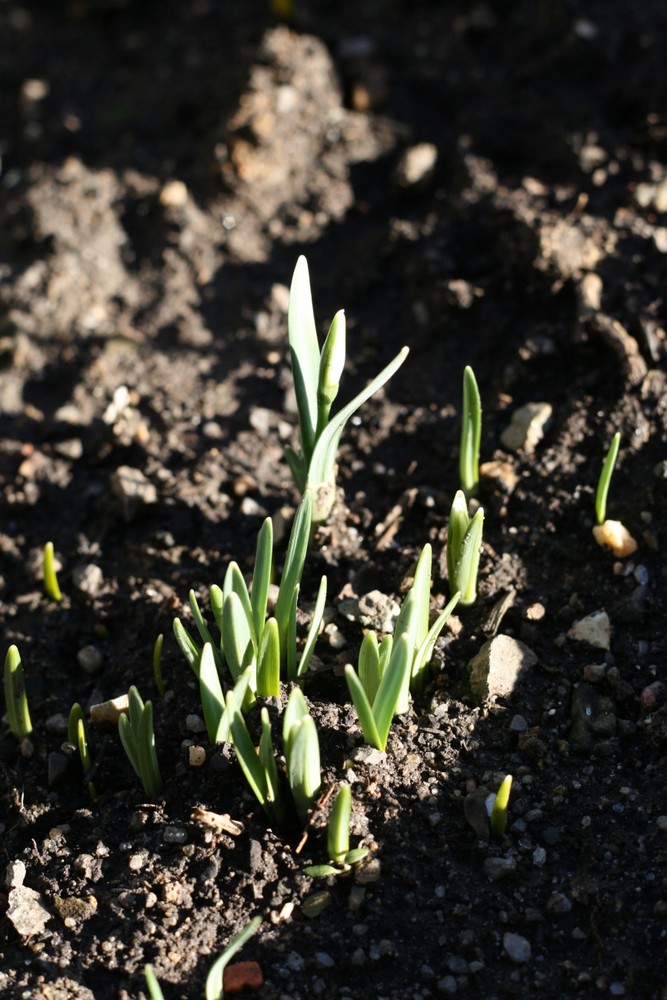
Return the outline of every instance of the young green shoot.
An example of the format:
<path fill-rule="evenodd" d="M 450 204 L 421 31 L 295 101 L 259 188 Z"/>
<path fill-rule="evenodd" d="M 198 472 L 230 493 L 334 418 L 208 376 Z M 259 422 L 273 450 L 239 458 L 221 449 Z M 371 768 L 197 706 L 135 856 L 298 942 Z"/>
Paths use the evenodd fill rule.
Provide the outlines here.
<path fill-rule="evenodd" d="M 223 985 L 224 977 L 224 969 L 233 957 L 259 928 L 262 922 L 261 918 L 257 916 L 252 919 L 241 932 L 232 939 L 222 953 L 212 965 L 208 974 L 205 987 L 205 1000 L 222 1000 L 224 993 Z"/>
<path fill-rule="evenodd" d="M 404 347 L 388 365 L 356 396 L 331 418 L 330 410 L 338 393 L 346 356 L 346 335 L 345 316 L 342 310 L 335 315 L 321 351 L 315 323 L 308 267 L 305 257 L 301 256 L 297 261 L 291 285 L 288 312 L 288 334 L 299 421 L 300 450 L 286 449 L 286 457 L 296 485 L 302 493 L 309 487 L 314 494 L 313 524 L 317 525 L 327 520 L 335 499 L 335 471 L 338 446 L 345 426 L 356 411 L 391 378 L 407 357 L 408 348 Z"/>
<path fill-rule="evenodd" d="M 159 696 L 163 698 L 165 691 L 165 687 L 162 670 L 162 654 L 164 637 L 161 632 L 157 637 L 154 644 L 152 660 L 153 674 L 156 687 Z"/>
<path fill-rule="evenodd" d="M 460 592 L 460 603 L 465 606 L 474 603 L 477 595 L 477 580 L 483 530 L 484 510 L 480 507 L 471 519 L 468 513 L 468 507 L 463 491 L 458 490 L 452 504 L 447 534 L 446 551 L 449 583 L 451 592 Z"/>
<path fill-rule="evenodd" d="M 479 456 L 481 436 L 481 424 L 482 416 L 481 401 L 475 376 L 471 367 L 465 366 L 463 378 L 463 394 L 462 417 L 459 462 L 459 469 L 460 485 L 467 498 L 476 495 L 479 483 Z"/>
<path fill-rule="evenodd" d="M 352 803 L 351 788 L 346 784 L 341 784 L 333 805 L 330 815 L 327 830 L 327 846 L 328 854 L 331 864 L 315 865 L 304 869 L 305 874 L 315 877 L 325 877 L 345 874 L 350 871 L 353 866 L 367 856 L 369 850 L 365 848 L 358 848 L 350 850 L 349 841 L 349 833 Z"/>
<path fill-rule="evenodd" d="M 21 740 L 32 732 L 32 726 L 27 699 L 22 661 L 17 645 L 11 645 L 6 655 L 4 663 L 4 691 L 7 717 L 10 730 L 16 739 Z"/>
<path fill-rule="evenodd" d="M 89 748 L 88 733 L 82 706 L 78 703 L 74 703 L 70 711 L 68 721 L 68 743 L 77 748 L 81 762 L 84 778 L 87 779 L 93 768 L 93 764 Z M 97 794 L 93 782 L 89 780 L 87 784 L 89 794 L 92 801 L 97 801 Z"/>
<path fill-rule="evenodd" d="M 229 962 L 259 928 L 262 922 L 261 917 L 255 917 L 247 924 L 245 928 L 234 937 L 210 968 L 205 985 L 205 1000 L 224 1000 L 224 971 Z M 144 968 L 146 984 L 151 1000 L 164 1000 L 164 996 L 152 966 L 148 963 Z"/>
<path fill-rule="evenodd" d="M 602 525 L 606 519 L 606 507 L 611 478 L 613 473 L 619 450 L 621 434 L 617 431 L 614 435 L 608 452 L 602 467 L 597 486 L 595 498 L 595 510 L 598 525 Z"/>
<path fill-rule="evenodd" d="M 512 783 L 512 775 L 507 775 L 503 780 L 496 794 L 491 811 L 490 819 L 489 823 L 491 835 L 497 838 L 501 838 L 504 834 L 507 823 L 507 812 L 509 799 Z"/>
<path fill-rule="evenodd" d="M 153 722 L 153 709 L 151 701 L 143 702 L 136 687 L 131 685 L 128 694 L 129 707 L 127 713 L 121 714 L 118 721 L 118 728 L 121 741 L 131 765 L 141 782 L 148 799 L 155 799 L 163 786 L 156 752 Z"/>
<path fill-rule="evenodd" d="M 358 662 L 358 674 L 349 663 L 345 668 L 345 676 L 366 742 L 379 750 L 385 751 L 393 716 L 409 711 L 409 693 L 418 694 L 424 689 L 435 644 L 460 596 L 455 594 L 429 628 L 432 550 L 428 543 L 420 555 L 411 587 L 404 602 L 395 626 L 394 635 L 386 636 L 379 645 L 376 635 L 370 630 L 362 641 Z"/>
<path fill-rule="evenodd" d="M 283 719 L 283 748 L 285 757 L 287 781 L 298 816 L 304 823 L 318 795 L 321 785 L 319 739 L 314 721 L 308 712 L 304 697 L 299 688 L 294 688 L 288 700 Z M 232 692 L 226 697 L 231 735 L 236 754 L 247 781 L 270 821 L 279 826 L 286 822 L 287 806 L 274 753 L 269 716 L 265 707 L 261 712 L 261 734 L 259 748 L 255 749 L 244 718 Z"/>
<path fill-rule="evenodd" d="M 203 646 L 210 644 L 217 668 L 227 667 L 234 684 L 247 668 L 251 668 L 249 691 L 244 707 L 249 707 L 254 697 L 279 697 L 281 668 L 287 680 L 302 682 L 309 668 L 324 612 L 326 597 L 326 578 L 322 576 L 309 629 L 302 650 L 298 651 L 296 622 L 300 583 L 308 548 L 312 518 L 313 499 L 310 491 L 306 491 L 297 510 L 291 532 L 273 617 L 266 618 L 273 559 L 273 526 L 270 518 L 266 519 L 259 533 L 252 582 L 250 590 L 236 562 L 230 562 L 221 587 L 214 585 L 210 588 L 210 604 L 219 634 L 219 642 L 215 641 L 200 609 L 194 591 L 190 592 L 189 601 L 202 647 L 185 628 L 179 619 L 174 620 L 174 631 L 178 644 L 195 674 L 199 679 Z"/>
<path fill-rule="evenodd" d="M 53 543 L 49 541 L 45 544 L 43 556 L 43 575 L 45 591 L 50 598 L 57 602 L 62 602 L 62 595 L 59 584 L 55 567 L 55 556 Z"/>

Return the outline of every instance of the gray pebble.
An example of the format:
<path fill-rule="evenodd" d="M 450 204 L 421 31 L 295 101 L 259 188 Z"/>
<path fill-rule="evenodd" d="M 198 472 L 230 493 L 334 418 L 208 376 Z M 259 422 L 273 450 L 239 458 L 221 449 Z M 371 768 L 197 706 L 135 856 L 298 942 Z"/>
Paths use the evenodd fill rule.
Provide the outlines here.
<path fill-rule="evenodd" d="M 87 673 L 92 675 L 96 673 L 101 669 L 103 662 L 103 654 L 95 645 L 87 645 L 78 651 L 77 656 L 77 661 L 80 667 Z"/>
<path fill-rule="evenodd" d="M 549 914 L 556 915 L 561 915 L 570 912 L 572 908 L 572 903 L 568 897 L 562 893 L 553 892 L 546 904 L 546 909 Z"/>
<path fill-rule="evenodd" d="M 440 993 L 447 995 L 454 995 L 457 991 L 457 984 L 455 978 L 451 975 L 445 977 L 438 981 L 437 988 Z"/>
<path fill-rule="evenodd" d="M 530 960 L 532 952 L 531 946 L 528 940 L 522 936 L 512 932 L 506 932 L 503 937 L 503 948 L 512 961 L 519 963 L 524 963 Z"/>
<path fill-rule="evenodd" d="M 513 858 L 492 857 L 485 860 L 484 865 L 484 870 L 487 877 L 493 881 L 496 881 L 504 878 L 515 872 L 517 867 L 516 862 Z"/>

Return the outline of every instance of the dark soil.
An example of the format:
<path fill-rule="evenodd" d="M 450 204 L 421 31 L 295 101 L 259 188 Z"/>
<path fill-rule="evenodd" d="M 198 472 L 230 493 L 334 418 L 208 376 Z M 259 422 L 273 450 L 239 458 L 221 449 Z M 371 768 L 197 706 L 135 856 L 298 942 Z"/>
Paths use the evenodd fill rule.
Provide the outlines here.
<path fill-rule="evenodd" d="M 10 919 L 12 892 L 0 889 L 0 990 L 6 998 L 146 997 L 143 966 L 152 962 L 168 999 L 202 997 L 207 970 L 229 939 L 257 914 L 264 923 L 239 956 L 263 967 L 262 1000 L 476 997 L 666 997 L 667 897 L 666 504 L 667 10 L 659 0 L 523 0 L 472 5 L 464 0 L 309 0 L 289 25 L 276 22 L 267 0 L 4 2 L 0 5 L 0 426 L 2 655 L 15 642 L 23 655 L 34 733 L 19 746 L 3 721 L 0 748 L 3 870 L 23 861 L 28 903 L 49 920 L 32 928 Z M 307 608 L 323 571 L 329 579 L 327 623 L 305 691 L 320 730 L 325 781 L 350 780 L 355 800 L 353 842 L 369 846 L 374 866 L 357 876 L 317 882 L 302 870 L 326 859 L 325 835 L 317 816 L 309 829 L 270 830 L 228 747 L 215 749 L 193 730 L 202 711 L 192 675 L 171 636 L 174 615 L 189 619 L 188 590 L 204 596 L 233 557 L 250 573 L 257 530 L 268 512 L 288 530 L 296 500 L 282 449 L 296 434 L 286 338 L 287 287 L 299 252 L 308 256 L 318 321 L 345 307 L 350 331 L 346 399 L 407 343 L 408 362 L 346 432 L 340 454 L 338 506 L 312 547 L 302 593 Z M 344 663 L 355 662 L 364 625 L 341 614 L 340 599 L 376 590 L 399 601 L 423 544 L 435 545 L 434 601 L 441 607 L 449 590 L 438 565 L 456 487 L 462 369 L 475 369 L 484 405 L 482 461 L 501 463 L 482 480 L 486 520 L 478 602 L 460 611 L 438 646 L 430 689 L 393 727 L 386 758 L 350 760 L 362 741 L 341 675 Z M 90 731 L 99 801 L 91 802 L 77 762 L 64 769 L 65 720 L 73 701 L 88 706 L 125 693 L 131 683 L 154 701 L 158 752 L 165 783 L 160 801 L 147 804 L 113 728 Z M 508 697 L 473 698 L 467 664 L 496 632 L 523 641 L 537 657 Z M 608 509 L 638 541 L 637 553 L 620 562 L 593 541 L 593 489 L 614 431 L 623 436 Z M 515 776 L 507 832 L 501 841 L 479 836 L 465 816 L 508 772 Z M 534 453 L 508 451 L 500 441 L 514 411 L 527 402 L 549 402 L 553 416 Z M 573 623 L 602 609 L 612 622 L 609 649 L 568 638 Z M 62 604 L 47 599 L 41 582 L 41 548 L 50 538 L 61 562 Z M 420 142 L 437 149 L 435 172 L 407 178 L 401 158 Z M 216 832 L 192 815 L 197 805 L 243 824 L 238 835 Z M 146 477 L 136 501 L 122 501 L 116 480 L 126 466 Z M 158 699 L 152 676 L 152 647 L 163 631 L 166 696 Z M 77 654 L 92 645 L 102 656 L 94 673 L 82 668 Z M 205 746 L 205 765 L 189 767 L 188 745 Z"/>

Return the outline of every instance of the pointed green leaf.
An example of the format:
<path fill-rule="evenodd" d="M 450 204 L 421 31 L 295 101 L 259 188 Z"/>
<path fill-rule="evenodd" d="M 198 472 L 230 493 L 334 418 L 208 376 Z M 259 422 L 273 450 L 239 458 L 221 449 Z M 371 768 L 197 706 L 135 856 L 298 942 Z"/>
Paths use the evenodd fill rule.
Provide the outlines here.
<path fill-rule="evenodd" d="M 322 485 L 332 482 L 338 446 L 343 429 L 350 418 L 367 400 L 387 382 L 403 363 L 409 352 L 409 348 L 404 347 L 388 365 L 356 396 L 333 417 L 319 437 L 308 468 L 308 487 L 316 491 Z"/>
<path fill-rule="evenodd" d="M 447 531 L 446 550 L 448 578 L 451 591 L 462 589 L 456 585 L 456 566 L 460 559 L 463 543 L 470 521 L 467 503 L 463 491 L 458 490 L 452 503 Z"/>
<path fill-rule="evenodd" d="M 410 675 L 412 662 L 412 652 L 407 634 L 403 635 L 394 645 L 390 661 L 381 681 L 373 707 L 373 714 L 381 744 L 378 749 L 385 750 L 389 731 L 393 718 L 402 699 L 402 695 L 409 686 Z"/>
<path fill-rule="evenodd" d="M 173 631 L 178 645 L 191 668 L 197 677 L 199 676 L 199 670 L 200 650 L 190 634 L 181 623 L 180 619 L 175 618 L 173 622 Z"/>
<path fill-rule="evenodd" d="M 367 856 L 370 851 L 366 848 L 356 848 L 348 852 L 343 860 L 345 865 L 351 866 L 356 864 Z"/>
<path fill-rule="evenodd" d="M 461 593 L 460 601 L 462 605 L 469 605 L 475 602 L 477 594 L 477 579 L 483 530 L 484 510 L 480 507 L 475 514 L 470 523 L 461 547 L 461 552 L 456 565 L 454 580 L 451 585 L 456 587 Z"/>
<path fill-rule="evenodd" d="M 233 692 L 227 694 L 227 704 L 229 712 L 231 734 L 237 757 L 247 781 L 256 797 L 266 812 L 270 813 L 267 801 L 267 786 L 265 773 L 249 734 L 245 721 L 235 701 Z"/>
<path fill-rule="evenodd" d="M 250 627 L 253 643 L 257 648 L 257 638 L 255 630 L 252 604 L 247 585 L 238 565 L 236 562 L 232 561 L 229 565 L 223 583 L 224 602 L 226 602 L 231 593 L 236 594 L 242 606 Z M 224 615 L 224 603 L 223 605 L 223 617 Z"/>
<path fill-rule="evenodd" d="M 500 837 L 504 834 L 507 823 L 507 811 L 512 782 L 512 775 L 507 775 L 503 780 L 499 788 L 495 798 L 490 818 L 490 831 L 493 836 Z"/>
<path fill-rule="evenodd" d="M 295 391 L 299 419 L 302 450 L 307 462 L 314 447 L 317 422 L 317 393 L 320 357 L 320 351 L 315 323 L 308 268 L 306 257 L 300 256 L 297 262 L 291 284 L 288 311 L 288 334 Z"/>
<path fill-rule="evenodd" d="M 358 675 L 369 702 L 372 705 L 377 693 L 381 677 L 379 648 L 376 633 L 370 630 L 364 637 L 361 644 L 358 660 Z"/>
<path fill-rule="evenodd" d="M 25 687 L 24 673 L 21 656 L 16 645 L 11 645 L 6 655 L 4 665 L 4 691 L 7 716 L 11 732 L 19 740 L 33 732 Z"/>
<path fill-rule="evenodd" d="M 49 541 L 45 544 L 43 556 L 43 570 L 44 584 L 47 595 L 57 602 L 62 602 L 62 595 L 58 581 L 55 565 L 55 556 L 53 543 Z"/>
<path fill-rule="evenodd" d="M 272 567 L 273 543 L 273 528 L 271 518 L 266 518 L 258 535 L 255 561 L 251 591 L 251 602 L 255 632 L 258 641 L 261 636 L 265 622 Z"/>
<path fill-rule="evenodd" d="M 195 592 L 191 588 L 188 598 L 192 614 L 202 643 L 210 643 L 213 647 L 213 640 L 205 621 L 198 603 Z"/>
<path fill-rule="evenodd" d="M 609 489 L 611 479 L 617 458 L 620 444 L 621 435 L 618 431 L 613 438 L 601 471 L 596 491 L 595 504 L 596 518 L 599 526 L 606 520 L 606 508 Z"/>
<path fill-rule="evenodd" d="M 287 771 L 288 781 L 300 819 L 305 822 L 310 808 L 315 801 L 321 787 L 320 755 L 318 735 L 316 725 L 311 716 L 307 715 L 300 723 L 295 724 L 291 731 L 291 746 L 289 756 L 287 756 Z"/>
<path fill-rule="evenodd" d="M 241 599 L 236 592 L 231 592 L 226 598 L 223 606 L 222 631 L 225 660 L 234 680 L 237 680 L 241 672 L 248 653 L 248 647 L 253 647 L 253 641 L 251 627 L 252 622 L 248 615 L 249 608 L 245 608 Z"/>
<path fill-rule="evenodd" d="M 220 1000 L 223 996 L 223 989 L 224 969 L 231 959 L 257 930 L 262 922 L 260 917 L 254 917 L 240 933 L 233 938 L 220 956 L 212 965 L 207 977 L 205 988 L 205 1000 Z"/>
<path fill-rule="evenodd" d="M 351 665 L 347 664 L 344 669 L 346 679 L 351 697 L 357 713 L 358 719 L 364 735 L 365 742 L 369 745 L 381 750 L 385 748 L 382 744 L 381 738 L 376 725 L 372 709 L 360 680 Z"/>
<path fill-rule="evenodd" d="M 218 731 L 225 708 L 225 700 L 211 644 L 206 643 L 201 654 L 199 675 L 201 704 L 210 744 L 216 744 Z"/>
<path fill-rule="evenodd" d="M 313 501 L 310 491 L 306 491 L 297 509 L 291 531 L 275 611 L 275 617 L 278 623 L 280 635 L 281 657 L 286 657 L 286 647 L 289 625 L 289 618 L 294 598 L 294 590 L 300 583 L 309 543 Z"/>
<path fill-rule="evenodd" d="M 476 492 L 479 482 L 479 453 L 480 449 L 482 416 L 481 401 L 477 384 L 473 371 L 470 366 L 465 366 L 463 378 L 463 390 L 462 421 L 459 460 L 459 472 L 461 487 L 468 498 Z"/>
<path fill-rule="evenodd" d="M 457 592 L 437 617 L 417 652 L 413 661 L 411 688 L 418 693 L 423 687 L 423 676 L 431 660 L 435 644 L 450 615 L 460 600 L 460 592 Z"/>
<path fill-rule="evenodd" d="M 292 736 L 292 730 L 301 723 L 308 714 L 308 708 L 303 694 L 300 688 L 294 687 L 289 695 L 283 716 L 282 736 L 283 742 L 283 747 L 286 758 L 288 758 L 291 750 Z"/>
<path fill-rule="evenodd" d="M 284 818 L 284 807 L 280 790 L 280 783 L 275 759 L 269 715 L 264 707 L 261 712 L 261 734 L 259 750 L 259 758 L 263 768 L 265 777 L 267 808 L 275 821 L 279 826 Z"/>
<path fill-rule="evenodd" d="M 278 627 L 275 618 L 271 618 L 266 621 L 262 635 L 258 657 L 257 670 L 257 695 L 261 697 L 280 697 L 280 652 Z"/>
<path fill-rule="evenodd" d="M 221 634 L 222 631 L 222 614 L 224 602 L 224 594 L 222 589 L 216 583 L 209 588 L 209 596 L 211 608 L 218 629 Z"/>
<path fill-rule="evenodd" d="M 331 860 L 337 862 L 342 862 L 349 851 L 349 829 L 351 816 L 352 798 L 350 786 L 343 783 L 339 788 L 330 815 L 327 828 L 327 845 L 328 855 Z"/>
<path fill-rule="evenodd" d="M 296 673 L 296 678 L 300 681 L 307 673 L 312 658 L 319 633 L 320 626 L 324 613 L 327 591 L 327 579 L 324 575 L 321 580 L 306 640 Z"/>
<path fill-rule="evenodd" d="M 346 355 L 346 327 L 344 310 L 340 310 L 335 315 L 324 343 L 320 357 L 317 396 L 318 414 L 316 436 L 316 440 L 327 425 L 331 406 L 338 393 Z"/>

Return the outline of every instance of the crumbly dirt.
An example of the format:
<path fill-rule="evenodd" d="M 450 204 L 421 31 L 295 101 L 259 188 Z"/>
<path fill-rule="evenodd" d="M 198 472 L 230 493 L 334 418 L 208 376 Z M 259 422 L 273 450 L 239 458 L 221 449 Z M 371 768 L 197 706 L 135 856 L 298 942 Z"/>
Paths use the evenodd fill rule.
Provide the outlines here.
<path fill-rule="evenodd" d="M 145 3 L 111 0 L 32 4 L 0 4 L 0 504 L 2 652 L 15 642 L 23 655 L 34 733 L 19 746 L 2 722 L 0 787 L 3 875 L 0 891 L 0 990 L 6 998 L 145 998 L 144 964 L 153 963 L 167 1000 L 200 997 L 212 959 L 254 915 L 264 922 L 239 957 L 262 967 L 261 1000 L 420 1000 L 431 997 L 667 997 L 666 587 L 667 433 L 665 284 L 667 276 L 667 10 L 658 0 L 469 2 L 309 0 L 282 24 L 264 0 Z M 349 328 L 347 399 L 406 343 L 409 361 L 348 428 L 339 455 L 339 502 L 312 547 L 301 592 L 307 609 L 323 572 L 329 577 L 327 623 L 304 691 L 319 728 L 325 784 L 350 780 L 354 797 L 353 843 L 368 846 L 373 864 L 355 875 L 317 882 L 302 871 L 326 856 L 320 813 L 307 828 L 269 829 L 228 747 L 212 748 L 198 730 L 199 693 L 170 631 L 193 587 L 203 600 L 231 558 L 251 572 L 256 533 L 266 513 L 275 516 L 280 554 L 297 500 L 282 452 L 296 434 L 286 338 L 287 288 L 298 253 L 307 254 L 320 327 L 344 306 Z M 448 599 L 441 557 L 457 473 L 462 369 L 475 369 L 484 406 L 481 501 L 487 509 L 478 601 L 457 614 L 437 646 L 430 687 L 392 730 L 386 755 L 365 757 L 341 670 L 357 656 L 364 625 L 342 614 L 341 601 L 375 591 L 400 601 L 423 543 L 434 544 L 434 609 Z M 163 794 L 146 803 L 112 726 L 90 730 L 97 801 L 92 803 L 79 766 L 62 749 L 70 705 L 100 703 L 132 685 L 153 699 Z M 467 664 L 495 634 L 520 639 L 536 656 L 510 695 L 473 698 Z M 639 549 L 621 562 L 593 542 L 593 495 L 602 458 L 615 430 L 623 435 L 608 511 L 634 535 Z M 528 402 L 551 404 L 551 417 L 532 453 L 511 451 L 500 440 L 514 412 Z M 506 834 L 497 841 L 484 836 L 483 801 L 508 772 L 514 777 Z M 47 539 L 55 543 L 64 598 L 58 605 L 42 591 L 40 554 Z M 608 649 L 568 636 L 574 623 L 599 610 L 611 621 Z M 158 698 L 152 676 L 152 642 L 164 632 L 165 697 Z M 207 825 L 197 807 L 235 820 L 232 832 Z M 203 767 L 188 765 L 192 742 L 207 752 Z M 138 485 L 133 497 L 121 488 L 128 468 Z"/>

